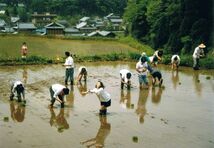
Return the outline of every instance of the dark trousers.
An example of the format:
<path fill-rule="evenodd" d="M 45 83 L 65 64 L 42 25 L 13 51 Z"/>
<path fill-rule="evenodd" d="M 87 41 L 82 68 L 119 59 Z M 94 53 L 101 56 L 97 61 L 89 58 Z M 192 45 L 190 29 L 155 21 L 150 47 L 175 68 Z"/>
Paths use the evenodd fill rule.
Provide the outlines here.
<path fill-rule="evenodd" d="M 65 84 L 67 84 L 69 77 L 70 79 L 71 85 L 73 85 L 73 78 L 74 72 L 74 68 L 67 68 L 65 72 Z"/>
<path fill-rule="evenodd" d="M 193 69 L 198 70 L 199 68 L 199 58 L 193 58 Z"/>

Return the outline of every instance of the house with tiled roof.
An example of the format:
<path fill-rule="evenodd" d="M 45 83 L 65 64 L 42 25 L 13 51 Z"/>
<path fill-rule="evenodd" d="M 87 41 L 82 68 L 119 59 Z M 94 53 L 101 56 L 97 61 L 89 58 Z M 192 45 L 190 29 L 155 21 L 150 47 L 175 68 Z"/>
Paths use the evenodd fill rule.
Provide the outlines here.
<path fill-rule="evenodd" d="M 61 24 L 57 22 L 53 22 L 45 26 L 46 30 L 46 34 L 49 35 L 63 35 L 64 33 L 64 31 L 65 27 Z"/>

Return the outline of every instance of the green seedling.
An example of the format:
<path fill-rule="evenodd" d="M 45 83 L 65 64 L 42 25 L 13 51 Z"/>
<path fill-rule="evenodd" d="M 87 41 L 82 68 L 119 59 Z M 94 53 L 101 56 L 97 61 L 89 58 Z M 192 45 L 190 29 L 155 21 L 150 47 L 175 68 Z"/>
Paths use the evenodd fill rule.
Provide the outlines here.
<path fill-rule="evenodd" d="M 131 104 L 131 109 L 134 109 L 134 104 Z"/>
<path fill-rule="evenodd" d="M 138 141 L 138 137 L 137 136 L 133 136 L 132 139 L 133 142 L 137 143 Z"/>
<path fill-rule="evenodd" d="M 212 78 L 209 76 L 207 76 L 206 79 L 209 80 Z"/>
<path fill-rule="evenodd" d="M 3 121 L 4 119 L 4 122 L 8 122 L 9 121 L 9 117 L 4 117 Z"/>

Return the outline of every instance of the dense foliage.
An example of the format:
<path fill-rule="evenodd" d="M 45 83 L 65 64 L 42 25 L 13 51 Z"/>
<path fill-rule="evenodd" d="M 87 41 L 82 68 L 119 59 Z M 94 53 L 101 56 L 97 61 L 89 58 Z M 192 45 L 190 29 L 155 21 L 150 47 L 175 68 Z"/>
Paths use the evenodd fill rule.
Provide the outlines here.
<path fill-rule="evenodd" d="M 27 12 L 36 12 L 41 13 L 48 12 L 55 13 L 62 16 L 75 15 L 92 15 L 103 16 L 114 12 L 115 14 L 122 15 L 126 6 L 127 2 L 127 0 L 0 0 L 0 2 L 8 4 L 10 6 L 16 7 L 18 4 L 22 3 L 26 6 Z"/>
<path fill-rule="evenodd" d="M 212 0 L 155 0 L 129 0 L 128 5 L 124 14 L 124 18 L 126 22 L 127 26 L 127 32 L 139 40 L 150 45 L 155 49 L 160 48 L 164 48 L 165 52 L 172 53 L 180 53 L 184 54 L 192 52 L 192 51 L 199 43 L 203 42 L 208 46 L 212 46 L 213 38 L 212 39 L 213 25 L 213 15 L 212 6 L 213 8 Z"/>

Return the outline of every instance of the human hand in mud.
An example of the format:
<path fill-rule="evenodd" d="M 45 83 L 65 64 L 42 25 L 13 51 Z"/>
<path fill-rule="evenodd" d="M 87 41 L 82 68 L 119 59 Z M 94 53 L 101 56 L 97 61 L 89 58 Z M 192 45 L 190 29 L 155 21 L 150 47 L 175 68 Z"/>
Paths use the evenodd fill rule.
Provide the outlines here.
<path fill-rule="evenodd" d="M 88 91 L 82 91 L 81 94 L 84 94 L 82 95 L 87 94 L 89 93 L 89 89 Z"/>

